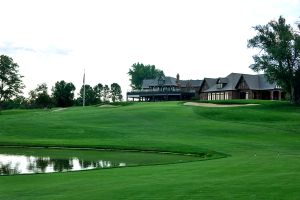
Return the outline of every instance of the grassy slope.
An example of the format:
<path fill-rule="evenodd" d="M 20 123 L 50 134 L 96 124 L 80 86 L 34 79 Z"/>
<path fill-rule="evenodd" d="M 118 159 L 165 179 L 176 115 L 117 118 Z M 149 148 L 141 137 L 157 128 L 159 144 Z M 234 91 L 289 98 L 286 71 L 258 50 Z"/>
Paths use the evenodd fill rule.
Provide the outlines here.
<path fill-rule="evenodd" d="M 56 145 L 151 149 L 188 152 L 201 152 L 209 150 L 230 154 L 229 158 L 205 161 L 158 166 L 150 166 L 105 170 L 99 170 L 71 173 L 0 177 L 0 199 L 125 199 L 197 199 L 201 198 L 220 199 L 298 199 L 300 192 L 300 108 L 290 106 L 284 103 L 265 103 L 259 106 L 228 108 L 212 108 L 190 107 L 174 102 L 166 103 L 143 103 L 118 108 L 104 109 L 92 107 L 83 108 L 73 108 L 59 112 L 39 111 L 5 111 L 0 116 L 0 144 Z"/>

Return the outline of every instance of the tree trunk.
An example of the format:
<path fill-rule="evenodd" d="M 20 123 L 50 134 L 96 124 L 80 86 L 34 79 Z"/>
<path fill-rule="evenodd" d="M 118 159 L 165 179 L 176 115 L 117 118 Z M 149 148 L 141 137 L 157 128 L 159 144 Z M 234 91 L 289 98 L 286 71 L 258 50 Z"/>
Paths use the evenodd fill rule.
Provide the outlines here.
<path fill-rule="evenodd" d="M 300 88 L 296 86 L 293 84 L 291 86 L 291 95 L 290 99 L 291 98 L 290 100 L 292 104 L 300 104 Z"/>
<path fill-rule="evenodd" d="M 294 90 L 294 86 L 291 80 L 291 86 L 290 97 L 290 101 L 293 105 L 295 101 L 295 99 L 294 92 L 295 94 Z"/>
<path fill-rule="evenodd" d="M 298 86 L 297 85 L 294 89 L 294 97 L 295 95 L 294 100 L 294 104 L 300 104 L 300 87 Z"/>

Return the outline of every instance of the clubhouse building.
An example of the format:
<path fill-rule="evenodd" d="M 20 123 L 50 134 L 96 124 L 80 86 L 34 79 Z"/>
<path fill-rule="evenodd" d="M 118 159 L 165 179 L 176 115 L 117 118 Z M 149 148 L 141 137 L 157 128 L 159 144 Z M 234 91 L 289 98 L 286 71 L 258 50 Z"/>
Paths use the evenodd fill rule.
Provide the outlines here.
<path fill-rule="evenodd" d="M 225 77 L 213 78 L 205 78 L 202 80 L 180 80 L 178 73 L 176 78 L 170 77 L 161 77 L 154 79 L 149 79 L 143 80 L 142 90 L 127 92 L 127 100 L 152 101 L 184 100 L 196 99 L 203 100 L 219 100 L 242 99 L 251 99 L 274 100 L 280 100 L 285 98 L 285 94 L 279 86 L 274 83 L 268 82 L 266 76 L 263 74 L 255 75 L 235 73 L 232 73 Z"/>

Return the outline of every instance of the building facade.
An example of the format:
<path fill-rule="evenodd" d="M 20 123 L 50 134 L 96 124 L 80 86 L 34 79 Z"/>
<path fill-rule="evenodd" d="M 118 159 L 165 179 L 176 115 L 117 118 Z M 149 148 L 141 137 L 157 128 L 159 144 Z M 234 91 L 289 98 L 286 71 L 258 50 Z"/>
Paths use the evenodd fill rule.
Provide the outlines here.
<path fill-rule="evenodd" d="M 143 80 L 142 86 L 141 90 L 138 90 L 127 92 L 127 101 L 129 100 L 150 101 L 161 101 L 184 100 L 189 100 L 193 98 L 198 98 L 199 92 L 200 87 L 202 82 L 201 80 L 180 80 L 178 73 L 176 78 L 165 76 L 153 79 L 147 79 Z"/>
<path fill-rule="evenodd" d="M 215 78 L 213 79 L 209 78 L 205 78 L 202 83 L 200 87 L 199 94 L 200 100 L 218 100 L 241 99 L 251 99 L 274 100 L 280 100 L 285 98 L 285 94 L 280 87 L 273 83 L 268 82 L 266 76 L 263 74 L 255 75 L 232 73 L 227 76 L 223 78 Z"/>

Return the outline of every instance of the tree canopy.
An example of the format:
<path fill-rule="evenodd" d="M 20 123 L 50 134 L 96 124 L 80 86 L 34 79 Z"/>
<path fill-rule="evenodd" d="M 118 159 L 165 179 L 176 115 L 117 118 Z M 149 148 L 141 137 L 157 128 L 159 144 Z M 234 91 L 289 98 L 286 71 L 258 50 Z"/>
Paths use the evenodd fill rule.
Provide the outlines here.
<path fill-rule="evenodd" d="M 108 85 L 105 85 L 103 88 L 102 97 L 103 95 L 103 102 L 108 102 L 110 97 L 110 90 Z"/>
<path fill-rule="evenodd" d="M 18 64 L 13 61 L 13 59 L 5 55 L 1 55 L 0 58 L 0 107 L 2 102 L 18 96 L 18 94 L 22 93 L 22 89 L 24 88 L 24 85 L 22 81 L 23 76 L 19 74 L 19 68 Z"/>
<path fill-rule="evenodd" d="M 52 100 L 49 94 L 48 93 L 48 87 L 46 83 L 41 83 L 43 84 L 39 84 L 36 89 L 30 91 L 29 94 L 29 103 L 30 103 L 32 107 L 40 107 L 44 108 L 46 107 L 51 108 L 52 106 Z"/>
<path fill-rule="evenodd" d="M 122 93 L 120 85 L 116 83 L 112 83 L 114 84 L 111 84 L 111 98 L 113 102 L 120 101 L 122 101 Z"/>
<path fill-rule="evenodd" d="M 85 87 L 85 105 L 91 105 L 96 104 L 98 99 L 97 98 L 96 93 L 92 87 L 90 85 L 86 84 Z M 82 84 L 82 87 L 81 87 L 79 95 L 80 95 L 80 100 L 82 103 L 83 95 L 83 91 L 84 87 Z"/>
<path fill-rule="evenodd" d="M 67 83 L 63 80 L 55 83 L 55 85 L 52 89 L 52 92 L 53 98 L 56 104 L 56 106 L 62 107 L 66 107 L 74 105 L 73 104 L 75 87 L 73 83 Z"/>
<path fill-rule="evenodd" d="M 146 79 L 153 79 L 162 76 L 164 76 L 164 72 L 161 70 L 155 68 L 155 65 L 145 65 L 141 63 L 134 63 L 129 70 L 128 75 L 129 73 L 131 83 L 131 87 L 134 89 L 141 89 L 143 80 Z"/>
<path fill-rule="evenodd" d="M 299 32 L 295 31 L 289 24 L 286 24 L 286 21 L 281 15 L 277 21 L 271 21 L 265 25 L 258 25 L 253 28 L 258 34 L 248 41 L 248 48 L 256 48 L 260 50 L 258 54 L 253 56 L 254 62 L 250 67 L 255 71 L 264 71 L 267 77 L 270 82 L 275 82 L 284 89 L 290 94 L 292 103 L 300 103 L 300 37 Z"/>
<path fill-rule="evenodd" d="M 101 99 L 102 97 L 103 85 L 100 83 L 97 84 L 97 85 L 93 87 L 94 91 L 96 96 L 97 102 L 98 103 L 102 101 Z"/>

